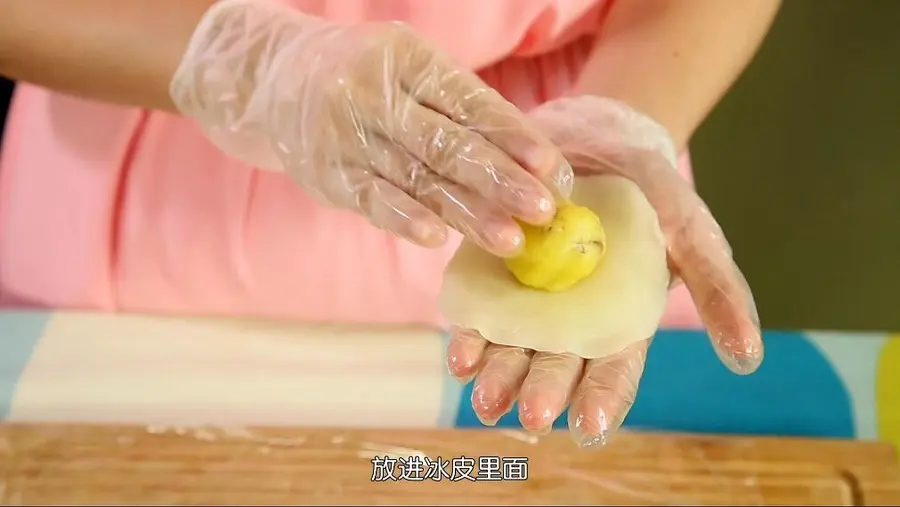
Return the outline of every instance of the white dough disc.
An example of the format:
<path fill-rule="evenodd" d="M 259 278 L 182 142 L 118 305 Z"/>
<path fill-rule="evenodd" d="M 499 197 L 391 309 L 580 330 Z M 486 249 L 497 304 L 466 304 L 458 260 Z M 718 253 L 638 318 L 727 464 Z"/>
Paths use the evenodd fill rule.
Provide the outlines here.
<path fill-rule="evenodd" d="M 590 276 L 567 291 L 553 293 L 525 287 L 508 271 L 503 260 L 466 241 L 457 251 L 446 268 L 439 301 L 442 311 L 451 324 L 477 330 L 490 342 L 554 353 L 571 353 L 584 358 L 604 357 L 620 351 L 632 343 L 652 337 L 665 309 L 670 278 L 666 257 L 666 245 L 656 213 L 640 189 L 630 180 L 618 176 L 602 175 L 576 178 L 572 202 L 589 208 L 597 214 L 606 232 L 607 250 L 598 267 Z"/>

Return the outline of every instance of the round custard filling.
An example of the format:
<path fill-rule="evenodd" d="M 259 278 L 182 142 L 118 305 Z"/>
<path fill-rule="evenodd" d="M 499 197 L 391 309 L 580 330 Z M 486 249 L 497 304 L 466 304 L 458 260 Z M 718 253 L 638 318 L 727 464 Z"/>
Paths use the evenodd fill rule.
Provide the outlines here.
<path fill-rule="evenodd" d="M 595 271 L 606 251 L 606 234 L 599 218 L 590 208 L 566 202 L 560 204 L 552 221 L 545 226 L 536 226 L 528 224 L 520 224 L 525 238 L 523 251 L 517 256 L 505 260 L 506 266 L 519 282 L 528 287 L 554 292 L 567 290 L 583 280 Z"/>

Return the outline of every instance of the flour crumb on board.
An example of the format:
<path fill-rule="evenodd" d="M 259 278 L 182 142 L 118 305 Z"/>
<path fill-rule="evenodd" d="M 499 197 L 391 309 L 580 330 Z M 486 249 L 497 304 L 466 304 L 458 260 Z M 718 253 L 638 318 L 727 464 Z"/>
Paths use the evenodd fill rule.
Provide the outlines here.
<path fill-rule="evenodd" d="M 509 430 L 501 430 L 501 434 L 507 437 L 526 443 L 534 445 L 539 442 L 539 437 L 535 435 L 529 434 L 523 431 Z"/>
<path fill-rule="evenodd" d="M 363 459 L 371 459 L 375 457 L 388 457 L 397 459 L 402 458 L 408 458 L 414 456 L 421 458 L 426 458 L 427 456 L 423 451 L 419 450 L 402 447 L 388 446 L 366 442 L 361 443 L 362 449 L 358 452 L 358 456 Z"/>

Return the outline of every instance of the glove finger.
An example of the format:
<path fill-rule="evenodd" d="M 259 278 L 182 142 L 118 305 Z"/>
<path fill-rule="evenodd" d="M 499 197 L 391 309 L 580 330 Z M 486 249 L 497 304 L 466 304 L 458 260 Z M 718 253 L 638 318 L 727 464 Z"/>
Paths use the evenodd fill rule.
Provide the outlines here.
<path fill-rule="evenodd" d="M 528 172 L 514 160 L 479 134 L 426 107 L 410 102 L 411 106 L 396 114 L 402 115 L 400 122 L 393 122 L 387 126 L 392 128 L 387 134 L 391 139 L 404 147 L 416 158 L 427 165 L 432 171 L 471 190 L 485 199 L 498 205 L 509 213 L 529 223 L 542 224 L 552 219 L 554 212 L 554 196 L 537 178 Z"/>
<path fill-rule="evenodd" d="M 650 338 L 631 345 L 622 351 L 606 358 L 594 359 L 586 361 L 584 374 L 572 398 L 568 423 L 571 435 L 577 444 L 582 447 L 601 446 L 606 444 L 611 436 L 621 425 L 633 404 L 646 360 L 646 353 L 650 343 Z"/>
<path fill-rule="evenodd" d="M 492 426 L 504 415 L 509 411 L 518 394 L 523 381 L 528 373 L 532 351 L 517 347 L 512 347 L 494 344 L 490 344 L 486 349 L 481 370 L 476 377 L 471 400 L 474 411 L 483 424 Z"/>
<path fill-rule="evenodd" d="M 448 180 L 432 171 L 403 148 L 392 141 L 380 136 L 373 138 L 366 150 L 359 153 L 368 159 L 372 172 L 378 173 L 438 216 L 447 224 L 489 252 L 502 257 L 516 255 L 524 242 L 523 234 L 519 224 L 499 207 L 483 198 L 470 189 Z M 341 184 L 351 171 L 330 172 L 341 176 Z"/>
<path fill-rule="evenodd" d="M 385 179 L 364 168 L 345 168 L 341 173 L 341 178 L 330 178 L 324 181 L 324 192 L 332 204 L 341 208 L 354 210 L 364 216 L 375 226 L 391 232 L 414 243 L 427 247 L 438 247 L 446 243 L 448 236 L 447 227 L 437 214 Z"/>
<path fill-rule="evenodd" d="M 446 223 L 484 249 L 500 257 L 516 256 L 524 244 L 524 237 L 520 226 L 501 209 L 465 187 L 448 181 L 438 175 L 429 172 L 417 177 L 410 192 L 418 201 L 441 217 Z"/>
<path fill-rule="evenodd" d="M 572 168 L 560 151 L 548 138 L 535 128 L 525 114 L 472 72 L 462 69 L 454 62 L 445 56 L 435 53 L 426 64 L 412 67 L 420 72 L 407 73 L 403 83 L 410 96 L 428 108 L 477 133 L 537 177 L 555 193 L 555 197 L 568 198 L 571 193 L 573 178 Z"/>
<path fill-rule="evenodd" d="M 758 314 L 749 285 L 732 257 L 732 252 L 722 230 L 701 198 L 666 160 L 635 151 L 633 159 L 616 161 L 619 167 L 636 167 L 636 180 L 659 215 L 661 225 L 669 244 L 670 269 L 686 285 L 699 312 L 718 356 L 729 369 L 740 374 L 749 374 L 757 369 L 763 358 L 763 347 Z"/>
<path fill-rule="evenodd" d="M 720 228 L 702 203 L 697 212 L 670 238 L 670 254 L 701 315 L 712 343 L 719 357 L 728 368 L 739 374 L 749 374 L 756 370 L 763 359 L 764 351 L 758 314 L 751 290 L 745 278 L 731 256 L 729 248 Z"/>
<path fill-rule="evenodd" d="M 484 354 L 489 342 L 485 339 L 475 330 L 456 327 L 452 327 L 451 336 L 447 352 L 447 364 L 450 374 L 462 383 L 466 383 L 475 376 L 483 361 Z"/>
<path fill-rule="evenodd" d="M 582 376 L 584 359 L 571 354 L 555 354 L 537 351 L 532 358 L 529 372 L 522 385 L 519 395 L 519 420 L 524 428 L 536 432 L 542 432 L 550 429 L 553 423 L 560 415 L 568 403 L 573 390 Z"/>

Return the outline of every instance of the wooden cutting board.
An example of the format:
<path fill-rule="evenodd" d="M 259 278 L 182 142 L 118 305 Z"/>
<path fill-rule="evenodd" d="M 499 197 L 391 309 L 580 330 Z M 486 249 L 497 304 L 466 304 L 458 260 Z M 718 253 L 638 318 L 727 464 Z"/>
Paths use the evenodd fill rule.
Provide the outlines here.
<path fill-rule="evenodd" d="M 395 504 L 546 504 L 843 505 L 883 505 L 900 503 L 900 468 L 893 447 L 874 442 L 724 437 L 624 433 L 603 450 L 578 450 L 563 432 L 538 438 L 521 432 L 498 430 L 400 430 L 156 428 L 77 425 L 0 425 L 0 505 L 70 504 L 215 504 Z M 372 476 L 394 462 L 394 479 Z M 407 463 L 406 478 L 401 477 L 400 463 Z M 427 474 L 441 466 L 447 473 Z M 472 480 L 480 470 L 485 479 Z M 464 465 L 476 465 L 470 474 Z"/>

